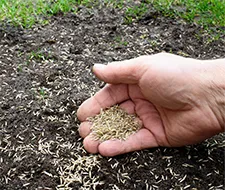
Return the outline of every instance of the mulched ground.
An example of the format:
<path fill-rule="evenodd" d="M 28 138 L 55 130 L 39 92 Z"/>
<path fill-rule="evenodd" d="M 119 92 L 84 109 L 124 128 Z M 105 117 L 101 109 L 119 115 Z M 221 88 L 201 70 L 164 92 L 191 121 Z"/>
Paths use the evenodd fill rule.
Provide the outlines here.
<path fill-rule="evenodd" d="M 124 24 L 124 11 L 102 6 L 90 9 L 80 6 L 78 14 L 60 14 L 53 17 L 49 25 L 43 27 L 39 26 L 25 30 L 17 28 L 4 24 L 0 24 L 0 189 L 8 190 L 17 189 L 117 189 L 125 190 L 141 189 L 190 189 L 195 190 L 214 189 L 218 190 L 224 188 L 224 160 L 225 134 L 221 134 L 202 143 L 197 145 L 178 148 L 155 148 L 131 153 L 110 158 L 89 154 L 83 149 L 82 142 L 77 131 L 79 123 L 76 117 L 76 111 L 81 103 L 105 85 L 96 79 L 90 70 L 94 63 L 105 63 L 117 60 L 123 60 L 146 54 L 151 54 L 164 51 L 190 57 L 204 59 L 225 57 L 225 41 L 223 35 L 218 41 L 210 42 L 206 33 L 202 33 L 199 26 L 182 21 L 163 17 L 152 9 L 141 19 L 129 25 Z"/>

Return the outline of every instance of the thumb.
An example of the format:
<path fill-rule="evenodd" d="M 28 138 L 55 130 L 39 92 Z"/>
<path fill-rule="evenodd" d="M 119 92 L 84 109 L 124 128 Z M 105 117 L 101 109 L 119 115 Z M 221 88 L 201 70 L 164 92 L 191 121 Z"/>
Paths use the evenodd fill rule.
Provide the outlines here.
<path fill-rule="evenodd" d="M 140 79 L 147 69 L 147 65 L 145 64 L 144 59 L 146 62 L 146 56 L 142 56 L 140 57 L 128 60 L 115 62 L 110 63 L 107 65 L 99 64 L 95 64 L 93 67 L 93 71 L 96 76 L 101 80 L 107 83 L 116 84 L 120 83 L 129 84 L 134 84 L 138 83 Z"/>

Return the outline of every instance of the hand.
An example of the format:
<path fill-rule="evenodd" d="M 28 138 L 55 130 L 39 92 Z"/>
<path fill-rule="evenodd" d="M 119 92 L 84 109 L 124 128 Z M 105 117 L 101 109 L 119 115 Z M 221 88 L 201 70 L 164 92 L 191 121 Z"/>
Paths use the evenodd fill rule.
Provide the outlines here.
<path fill-rule="evenodd" d="M 213 84 L 217 71 L 212 65 L 202 61 L 164 53 L 154 55 L 146 56 L 124 61 L 111 63 L 107 65 L 95 65 L 93 71 L 98 78 L 108 83 L 105 87 L 98 92 L 92 97 L 84 102 L 80 107 L 77 113 L 78 118 L 81 122 L 79 130 L 80 135 L 84 138 L 84 146 L 87 151 L 91 153 L 99 153 L 105 156 L 113 156 L 137 150 L 159 146 L 176 147 L 192 144 L 202 141 L 222 131 L 224 123 L 223 118 L 224 112 L 221 118 L 221 112 L 218 108 L 215 96 L 220 95 L 213 92 Z M 86 119 L 99 113 L 101 108 L 109 107 L 115 104 L 118 104 L 129 113 L 135 113 L 141 121 L 142 127 L 138 132 L 130 136 L 126 141 L 114 140 L 110 140 L 103 142 L 94 141 L 90 135 L 90 124 Z"/>

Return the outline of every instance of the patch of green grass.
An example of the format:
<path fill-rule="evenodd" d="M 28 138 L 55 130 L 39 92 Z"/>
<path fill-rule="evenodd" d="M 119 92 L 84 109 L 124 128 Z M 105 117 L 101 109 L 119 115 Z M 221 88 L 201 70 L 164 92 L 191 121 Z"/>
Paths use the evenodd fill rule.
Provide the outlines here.
<path fill-rule="evenodd" d="M 38 60 L 45 60 L 49 59 L 50 55 L 46 55 L 41 51 L 32 51 L 29 55 L 29 60 L 35 59 Z"/>
<path fill-rule="evenodd" d="M 26 28 L 32 27 L 33 25 L 37 23 L 42 24 L 47 24 L 48 22 L 47 16 L 49 16 L 62 12 L 76 11 L 76 5 L 82 4 L 87 5 L 92 0 L 37 0 L 1 0 L 0 3 L 0 21 L 9 23 L 14 25 L 19 26 Z"/>
<path fill-rule="evenodd" d="M 113 45 L 117 47 L 120 46 L 127 46 L 128 44 L 128 42 L 124 40 L 121 36 L 117 36 L 114 38 L 115 44 Z"/>
<path fill-rule="evenodd" d="M 134 19 L 135 20 L 136 20 L 140 18 L 148 11 L 148 7 L 146 3 L 141 3 L 141 4 L 130 7 L 127 8 L 125 12 L 125 23 L 128 24 L 132 23 Z"/>
<path fill-rule="evenodd" d="M 155 9 L 156 9 L 163 13 L 164 15 L 169 16 L 177 17 L 177 16 L 187 20 L 191 22 L 195 22 L 207 28 L 207 27 L 214 26 L 225 26 L 225 0 L 149 0 L 148 3 L 152 3 Z"/>
<path fill-rule="evenodd" d="M 145 15 L 152 6 L 158 11 L 159 11 L 166 16 L 168 16 L 176 18 L 180 17 L 191 22 L 195 22 L 205 27 L 205 28 L 213 26 L 225 26 L 225 0 L 143 0 L 138 3 L 134 3 L 130 0 L 102 0 L 101 2 L 108 6 L 112 6 L 112 7 L 125 10 L 125 23 L 129 24 Z M 99 4 L 100 2 L 92 0 L 0 0 L 0 22 L 8 23 L 26 28 L 32 27 L 35 23 L 44 24 L 48 24 L 48 16 L 56 14 L 60 12 L 76 12 L 78 5 L 82 4 L 87 7 L 92 8 L 96 3 Z"/>
<path fill-rule="evenodd" d="M 161 12 L 163 15 L 176 18 L 180 17 L 188 21 L 197 23 L 205 27 L 206 28 L 213 26 L 225 26 L 225 0 L 144 0 L 146 1 L 141 1 L 141 3 L 127 8 L 125 12 L 125 18 L 127 23 L 130 23 L 142 17 L 147 12 L 151 5 L 152 6 L 156 9 L 156 10 Z"/>
<path fill-rule="evenodd" d="M 45 89 L 43 88 L 41 88 L 39 92 L 40 96 L 45 97 L 46 93 Z"/>

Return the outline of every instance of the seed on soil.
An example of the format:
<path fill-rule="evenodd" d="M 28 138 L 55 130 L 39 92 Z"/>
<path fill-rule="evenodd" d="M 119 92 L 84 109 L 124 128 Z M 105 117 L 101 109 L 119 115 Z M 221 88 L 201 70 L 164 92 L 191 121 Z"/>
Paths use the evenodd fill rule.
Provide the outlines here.
<path fill-rule="evenodd" d="M 97 115 L 92 117 L 89 117 L 88 120 L 92 123 L 91 130 L 92 137 L 96 140 L 104 141 L 112 139 L 126 140 L 129 136 L 137 132 L 140 128 L 141 127 L 138 121 L 137 122 L 137 117 L 134 115 L 129 114 L 122 109 L 117 105 L 111 107 L 104 110 L 101 110 L 100 114 Z"/>

